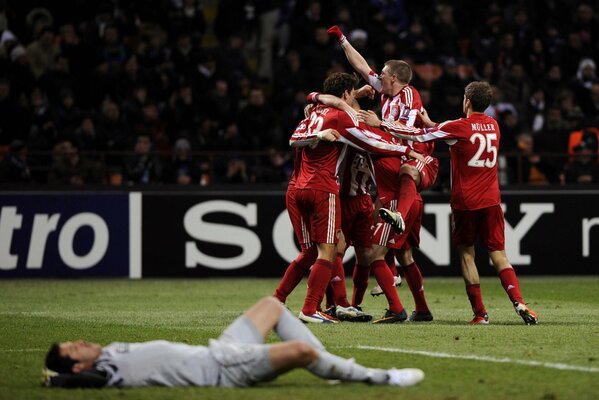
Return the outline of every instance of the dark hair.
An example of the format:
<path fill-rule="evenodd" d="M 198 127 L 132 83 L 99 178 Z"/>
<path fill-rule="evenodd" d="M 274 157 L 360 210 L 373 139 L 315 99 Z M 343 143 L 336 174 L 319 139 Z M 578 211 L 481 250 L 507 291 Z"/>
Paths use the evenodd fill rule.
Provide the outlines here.
<path fill-rule="evenodd" d="M 483 112 L 490 104 L 493 94 L 493 90 L 488 82 L 479 81 L 475 81 L 467 85 L 465 89 L 465 95 L 466 99 L 470 100 L 474 112 Z"/>
<path fill-rule="evenodd" d="M 60 356 L 60 350 L 59 343 L 53 343 L 50 348 L 46 356 L 45 362 L 45 366 L 49 369 L 56 372 L 61 373 L 72 373 L 72 369 L 76 361 L 71 358 L 67 356 Z"/>
<path fill-rule="evenodd" d="M 334 95 L 341 98 L 345 91 L 350 91 L 356 87 L 358 83 L 358 78 L 354 75 L 348 73 L 344 73 L 336 72 L 338 73 L 333 73 L 326 78 L 323 85 L 323 93 L 328 94 Z"/>
<path fill-rule="evenodd" d="M 389 73 L 392 75 L 396 75 L 400 83 L 405 84 L 409 84 L 412 78 L 412 69 L 409 63 L 405 61 L 401 60 L 388 60 L 384 65 L 388 67 Z"/>

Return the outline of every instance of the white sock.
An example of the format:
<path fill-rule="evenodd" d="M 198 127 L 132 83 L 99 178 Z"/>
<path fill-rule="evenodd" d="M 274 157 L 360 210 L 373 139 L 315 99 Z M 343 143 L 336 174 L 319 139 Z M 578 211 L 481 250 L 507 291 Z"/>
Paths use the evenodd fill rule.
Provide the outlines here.
<path fill-rule="evenodd" d="M 377 384 L 387 384 L 388 380 L 387 370 L 367 368 L 355 362 L 355 359 L 346 359 L 332 354 L 323 350 L 319 352 L 318 358 L 306 368 L 314 374 L 324 379 L 337 379 L 345 381 L 356 381 Z"/>

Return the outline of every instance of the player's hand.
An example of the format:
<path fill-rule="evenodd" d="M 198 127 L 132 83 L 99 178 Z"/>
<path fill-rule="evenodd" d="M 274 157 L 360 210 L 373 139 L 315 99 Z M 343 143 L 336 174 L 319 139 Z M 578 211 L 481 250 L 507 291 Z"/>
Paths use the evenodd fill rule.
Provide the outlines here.
<path fill-rule="evenodd" d="M 317 136 L 319 140 L 325 141 L 332 142 L 336 141 L 340 136 L 339 132 L 334 129 L 330 128 L 329 129 L 323 130 L 319 132 L 318 132 Z"/>
<path fill-rule="evenodd" d="M 327 29 L 327 33 L 331 36 L 335 38 L 339 43 L 342 43 L 346 41 L 346 38 L 341 29 L 336 25 L 333 26 Z"/>
<path fill-rule="evenodd" d="M 356 98 L 362 98 L 367 97 L 371 99 L 373 99 L 375 94 L 375 91 L 373 87 L 369 85 L 364 85 L 356 91 Z"/>
<path fill-rule="evenodd" d="M 420 153 L 413 151 L 415 150 L 410 150 L 410 151 L 407 155 L 411 158 L 415 159 L 424 163 L 425 161 L 425 160 L 424 156 Z"/>
<path fill-rule="evenodd" d="M 418 111 L 417 113 L 427 128 L 431 128 L 435 126 L 436 124 L 435 122 L 431 120 L 426 110 L 427 109 L 422 108 L 422 111 Z"/>
<path fill-rule="evenodd" d="M 369 110 L 360 110 L 358 113 L 358 120 L 365 123 L 366 124 L 373 127 L 380 127 L 381 123 L 381 122 L 378 117 L 373 111 Z"/>

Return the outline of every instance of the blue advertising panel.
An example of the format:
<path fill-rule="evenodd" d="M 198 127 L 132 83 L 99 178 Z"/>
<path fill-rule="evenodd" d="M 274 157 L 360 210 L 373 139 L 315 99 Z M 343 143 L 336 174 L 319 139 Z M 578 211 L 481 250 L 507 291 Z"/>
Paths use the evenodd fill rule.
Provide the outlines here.
<path fill-rule="evenodd" d="M 0 193 L 0 277 L 108 277 L 129 276 L 129 193 L 49 193 Z"/>

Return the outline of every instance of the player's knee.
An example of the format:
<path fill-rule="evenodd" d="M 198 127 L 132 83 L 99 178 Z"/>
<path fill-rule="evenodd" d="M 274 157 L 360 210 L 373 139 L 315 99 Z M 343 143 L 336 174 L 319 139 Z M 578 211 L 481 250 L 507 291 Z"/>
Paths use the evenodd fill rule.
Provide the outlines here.
<path fill-rule="evenodd" d="M 400 174 L 399 172 L 400 178 L 402 175 L 406 175 L 410 177 L 416 182 L 418 181 L 420 174 L 418 170 L 413 166 L 408 164 L 404 164 L 400 169 Z"/>
<path fill-rule="evenodd" d="M 317 350 L 307 343 L 303 341 L 293 341 L 293 348 L 294 358 L 303 364 L 307 365 L 314 361 L 318 356 Z"/>
<path fill-rule="evenodd" d="M 270 297 L 265 297 L 260 300 L 258 304 L 262 307 L 264 308 L 268 308 L 274 314 L 281 312 L 283 306 L 281 304 L 275 297 L 268 296 Z"/>

